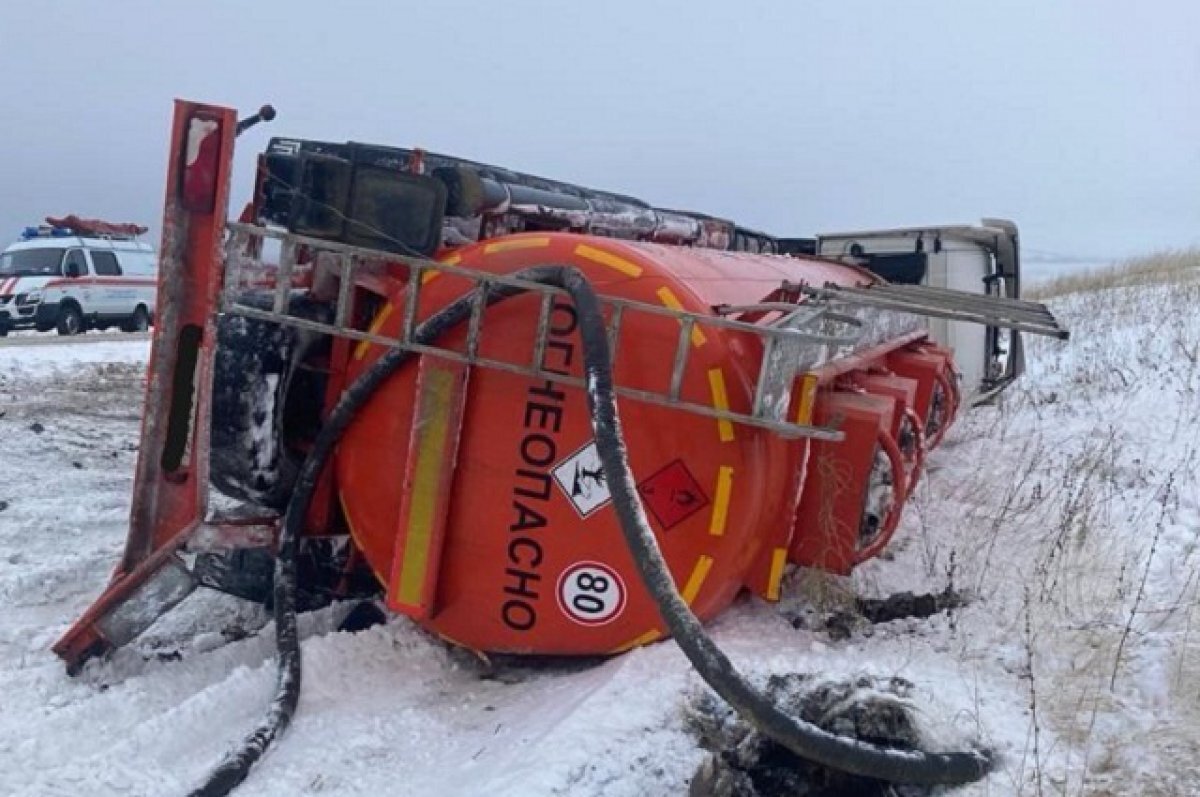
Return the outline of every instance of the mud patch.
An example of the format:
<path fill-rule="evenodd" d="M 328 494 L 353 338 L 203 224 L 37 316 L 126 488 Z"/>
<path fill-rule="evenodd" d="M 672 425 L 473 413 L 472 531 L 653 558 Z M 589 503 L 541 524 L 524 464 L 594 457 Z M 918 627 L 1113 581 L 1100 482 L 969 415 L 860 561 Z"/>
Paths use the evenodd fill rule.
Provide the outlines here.
<path fill-rule="evenodd" d="M 715 695 L 706 691 L 690 702 L 684 722 L 703 748 L 710 753 L 691 781 L 688 797 L 920 797 L 939 793 L 929 788 L 896 784 L 828 769 L 799 757 L 752 729 Z M 879 679 L 863 675 L 852 681 L 829 681 L 806 673 L 770 677 L 765 690 L 783 710 L 832 733 L 903 750 L 921 749 L 922 737 L 912 718 L 915 710 L 910 700 L 913 684 L 901 678 Z"/>
<path fill-rule="evenodd" d="M 881 599 L 857 599 L 856 604 L 858 611 L 868 622 L 876 624 L 906 618 L 927 618 L 941 612 L 965 606 L 968 602 L 965 596 L 950 588 L 938 593 L 929 593 L 915 594 L 911 592 L 900 592 Z"/>
<path fill-rule="evenodd" d="M 834 640 L 848 639 L 858 630 L 865 636 L 872 636 L 871 626 L 906 619 L 926 619 L 943 612 L 949 612 L 967 605 L 970 601 L 966 595 L 949 587 L 938 593 L 899 592 L 883 598 L 855 598 L 846 602 L 845 606 L 830 613 L 822 613 L 813 609 L 789 616 L 793 628 L 825 631 Z"/>

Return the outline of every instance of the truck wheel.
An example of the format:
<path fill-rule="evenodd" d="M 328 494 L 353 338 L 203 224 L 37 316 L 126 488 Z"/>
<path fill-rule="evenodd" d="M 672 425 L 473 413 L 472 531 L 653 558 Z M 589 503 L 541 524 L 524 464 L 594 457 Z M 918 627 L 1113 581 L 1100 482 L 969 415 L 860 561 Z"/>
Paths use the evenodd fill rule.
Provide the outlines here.
<path fill-rule="evenodd" d="M 138 305 L 133 314 L 122 326 L 122 330 L 126 332 L 145 332 L 149 329 L 149 313 L 143 305 Z"/>
<path fill-rule="evenodd" d="M 304 453 L 293 449 L 289 442 L 310 438 L 316 431 L 324 395 L 324 376 L 300 367 L 304 360 L 328 345 L 328 337 L 271 322 L 228 313 L 219 320 L 213 381 L 210 480 L 214 487 L 225 495 L 273 509 L 281 509 L 286 505 Z M 328 306 L 300 298 L 292 300 L 288 313 L 313 320 L 328 320 Z M 253 294 L 240 298 L 241 302 L 269 310 L 272 297 Z"/>
<path fill-rule="evenodd" d="M 78 306 L 73 304 L 64 304 L 60 309 L 56 327 L 59 335 L 66 336 L 72 336 L 77 335 L 83 332 L 84 325 L 82 312 Z"/>
<path fill-rule="evenodd" d="M 351 551 L 347 538 L 314 538 L 301 540 L 297 554 L 297 610 L 312 611 L 323 607 L 338 599 L 353 598 L 365 599 L 377 595 L 381 587 L 364 563 L 347 568 Z M 275 552 L 265 548 L 251 548 L 218 553 L 197 553 L 193 571 L 201 585 L 271 608 L 273 601 Z"/>

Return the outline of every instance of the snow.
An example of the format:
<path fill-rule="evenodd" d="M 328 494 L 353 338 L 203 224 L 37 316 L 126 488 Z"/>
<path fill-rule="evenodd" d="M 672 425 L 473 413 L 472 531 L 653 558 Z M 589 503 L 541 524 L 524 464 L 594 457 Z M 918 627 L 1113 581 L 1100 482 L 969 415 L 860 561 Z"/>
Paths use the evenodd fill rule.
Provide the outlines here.
<path fill-rule="evenodd" d="M 954 795 L 1200 795 L 1200 635 L 1191 632 L 1200 584 L 1197 562 L 1200 353 L 1200 282 L 1069 295 L 1052 304 L 1074 336 L 1070 343 L 1031 340 L 1029 373 L 997 404 L 962 417 L 935 453 L 889 552 L 847 580 L 794 570 L 777 606 L 746 597 L 711 626 L 715 639 L 751 677 L 805 671 L 832 678 L 866 674 L 911 680 L 921 731 L 933 749 L 954 749 L 978 740 L 1002 755 L 996 773 Z M 124 539 L 138 431 L 147 341 L 105 341 L 0 348 L 0 658 L 0 795 L 156 795 L 185 793 L 259 719 L 274 686 L 273 630 L 261 608 L 201 589 L 131 644 L 71 679 L 48 648 L 105 585 Z M 301 616 L 305 684 L 295 722 L 242 787 L 242 794 L 632 795 L 681 794 L 705 755 L 687 729 L 686 710 L 703 686 L 672 643 L 660 643 L 602 662 L 482 662 L 431 637 L 403 618 L 356 634 L 335 631 L 346 606 Z M 848 640 L 824 629 L 824 612 L 845 607 L 851 595 L 878 596 L 904 589 L 939 592 L 949 584 L 968 595 L 968 605 L 932 618 L 857 626 Z"/>
<path fill-rule="evenodd" d="M 149 356 L 150 344 L 148 339 L 128 339 L 129 336 L 93 335 L 94 340 L 84 339 L 65 339 L 54 336 L 29 334 L 12 336 L 0 343 L 0 373 L 10 378 L 43 378 L 59 373 L 68 373 L 81 367 L 99 364 L 129 364 L 144 363 Z"/>

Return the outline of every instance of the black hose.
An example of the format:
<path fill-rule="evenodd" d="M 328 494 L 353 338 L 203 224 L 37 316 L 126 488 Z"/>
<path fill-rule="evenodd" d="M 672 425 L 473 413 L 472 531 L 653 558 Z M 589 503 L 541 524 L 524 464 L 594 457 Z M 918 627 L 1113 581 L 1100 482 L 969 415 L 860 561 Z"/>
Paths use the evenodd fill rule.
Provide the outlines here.
<path fill-rule="evenodd" d="M 707 634 L 678 592 L 644 512 L 626 456 L 612 382 L 611 356 L 599 303 L 587 280 L 575 269 L 564 269 L 563 287 L 569 291 L 575 303 L 583 347 L 588 400 L 598 453 L 621 529 L 643 582 L 654 598 L 672 636 L 704 681 L 760 732 L 801 757 L 830 768 L 890 782 L 927 785 L 968 783 L 982 778 L 993 764 L 990 754 L 979 752 L 930 753 L 892 749 L 834 734 L 784 713 L 767 697 L 746 681 Z"/>
<path fill-rule="evenodd" d="M 278 655 L 275 694 L 262 721 L 208 776 L 203 784 L 190 793 L 190 797 L 224 797 L 246 778 L 252 766 L 261 758 L 275 738 L 285 730 L 293 717 L 300 694 L 302 672 L 296 615 L 296 557 L 298 540 L 319 477 L 335 446 L 359 410 L 391 375 L 414 356 L 411 351 L 391 348 L 345 391 L 325 421 L 298 473 L 293 492 L 283 515 L 274 572 L 274 614 Z M 470 318 L 475 292 L 457 300 L 418 326 L 414 333 L 414 341 L 420 344 L 432 344 L 448 331 Z M 541 267 L 527 270 L 516 276 L 535 282 L 558 284 L 560 268 Z M 526 291 L 512 286 L 490 285 L 484 300 L 486 306 Z"/>
<path fill-rule="evenodd" d="M 977 780 L 988 772 L 993 762 L 988 754 L 975 752 L 931 753 L 890 749 L 830 733 L 783 713 L 771 700 L 748 683 L 706 633 L 679 594 L 649 526 L 627 461 L 613 388 L 610 350 L 599 300 L 585 276 L 573 267 L 539 266 L 511 275 L 517 279 L 564 288 L 575 303 L 583 349 L 588 401 L 597 448 L 621 528 L 640 575 L 675 640 L 702 678 L 754 727 L 799 756 L 831 768 L 887 781 L 918 784 L 958 784 Z M 275 570 L 274 597 L 278 669 L 275 695 L 261 724 L 232 751 L 190 797 L 223 797 L 242 782 L 276 737 L 285 730 L 296 710 L 301 684 L 301 661 L 295 610 L 297 541 L 319 477 L 341 435 L 374 392 L 414 355 L 406 349 L 390 349 L 345 391 L 325 422 L 301 468 L 283 519 Z M 460 298 L 417 327 L 413 341 L 428 346 L 469 317 L 478 291 L 483 291 L 484 308 L 528 290 L 514 286 L 488 284 Z"/>

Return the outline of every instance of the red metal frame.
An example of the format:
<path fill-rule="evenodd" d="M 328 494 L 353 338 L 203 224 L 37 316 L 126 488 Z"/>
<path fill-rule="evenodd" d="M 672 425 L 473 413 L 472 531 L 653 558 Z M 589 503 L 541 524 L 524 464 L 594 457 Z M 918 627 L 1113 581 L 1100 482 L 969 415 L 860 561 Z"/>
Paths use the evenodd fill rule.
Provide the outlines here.
<path fill-rule="evenodd" d="M 847 440 L 838 444 L 812 442 L 802 498 L 788 556 L 796 564 L 819 567 L 840 574 L 847 574 L 857 565 L 879 554 L 888 544 L 898 526 L 902 507 L 921 476 L 928 450 L 936 446 L 956 415 L 960 399 L 954 384 L 951 352 L 930 342 L 927 330 L 917 330 L 829 363 L 811 372 L 820 386 L 815 403 L 816 423 L 846 424 Z M 830 463 L 854 484 L 853 490 L 864 490 L 875 445 L 890 459 L 894 475 L 893 500 L 877 534 L 867 545 L 860 547 L 856 536 L 863 508 L 851 500 L 834 508 L 825 505 L 833 494 L 840 494 L 845 486 L 830 481 Z M 866 408 L 848 409 L 845 405 L 846 391 L 876 398 L 888 397 L 894 404 L 892 413 L 879 412 L 881 426 L 876 435 L 861 428 L 851 434 L 852 429 L 863 425 Z M 941 431 L 933 438 L 927 438 L 922 418 L 929 408 L 935 384 L 944 389 L 947 403 Z M 914 458 L 906 460 L 896 441 L 904 417 L 913 423 L 918 440 Z"/>
<path fill-rule="evenodd" d="M 898 411 L 895 416 L 891 430 L 891 437 L 898 441 L 902 435 L 904 422 L 907 420 L 913 427 L 916 438 L 911 458 L 905 456 L 906 474 L 908 481 L 908 493 L 912 492 L 918 478 L 924 458 L 924 428 L 918 415 L 913 411 L 918 385 L 916 380 L 902 377 L 880 369 L 875 369 L 868 372 L 856 372 L 850 375 L 847 381 L 855 389 L 892 396 L 898 402 Z"/>
<path fill-rule="evenodd" d="M 918 380 L 918 389 L 914 409 L 923 418 L 928 418 L 935 385 L 940 385 L 944 393 L 946 404 L 940 428 L 933 434 L 927 434 L 927 449 L 936 448 L 955 417 L 958 407 L 958 394 L 950 374 L 950 353 L 930 344 L 923 343 L 915 347 L 899 349 L 889 354 L 885 361 L 887 369 L 901 376 Z"/>
<path fill-rule="evenodd" d="M 90 658 L 123 644 L 179 602 L 191 590 L 176 583 L 169 593 L 155 587 L 155 578 L 177 560 L 174 555 L 196 536 L 201 548 L 264 544 L 264 530 L 276 531 L 273 518 L 204 525 L 207 509 L 212 376 L 216 345 L 215 320 L 225 276 L 223 250 L 237 123 L 235 109 L 176 100 L 168 165 L 158 285 L 157 315 L 152 344 L 129 531 L 123 555 L 106 590 L 52 647 L 73 674 Z M 213 202 L 198 211 L 185 208 L 182 195 L 189 122 L 197 118 L 219 123 Z M 306 534 L 327 534 L 339 524 L 332 468 L 322 474 L 306 523 Z M 329 411 L 341 395 L 354 344 L 338 337 L 331 350 L 325 412 Z M 397 289 L 395 276 L 363 273 L 356 280 L 356 287 L 383 296 Z M 139 618 L 115 639 L 109 620 L 117 615 Z M 253 202 L 243 210 L 242 219 L 255 218 Z M 135 612 L 125 605 L 138 604 Z"/>
<path fill-rule="evenodd" d="M 903 456 L 894 438 L 887 431 L 881 431 L 878 438 L 880 447 L 889 461 L 892 470 L 893 488 L 891 503 L 880 524 L 880 530 L 873 541 L 864 547 L 856 548 L 854 555 L 854 565 L 860 564 L 877 555 L 889 544 L 899 524 L 901 518 L 903 506 L 909 495 L 911 485 L 908 480 Z"/>
<path fill-rule="evenodd" d="M 123 642 L 106 637 L 99 624 L 125 603 L 164 566 L 202 522 L 207 506 L 208 452 L 212 366 L 215 352 L 215 313 L 223 280 L 222 242 L 227 211 L 237 117 L 234 109 L 176 101 L 168 166 L 160 260 L 156 325 L 152 344 L 129 531 L 123 556 L 107 589 L 52 648 L 74 672 L 90 657 Z M 219 122 L 220 147 L 213 205 L 209 212 L 189 212 L 183 208 L 180 194 L 189 121 L 198 116 Z M 173 607 L 172 603 L 155 608 L 153 617 Z"/>
<path fill-rule="evenodd" d="M 817 423 L 835 425 L 845 433 L 845 439 L 837 443 L 813 441 L 788 559 L 799 565 L 817 567 L 839 574 L 848 574 L 853 567 L 878 552 L 895 529 L 906 493 L 905 473 L 902 458 L 889 433 L 897 410 L 895 398 L 876 394 L 829 390 L 819 394 L 814 418 Z M 859 546 L 859 532 L 864 510 L 864 500 L 876 452 L 881 446 L 893 465 L 894 490 L 892 504 L 881 522 L 881 529 L 865 548 Z"/>

